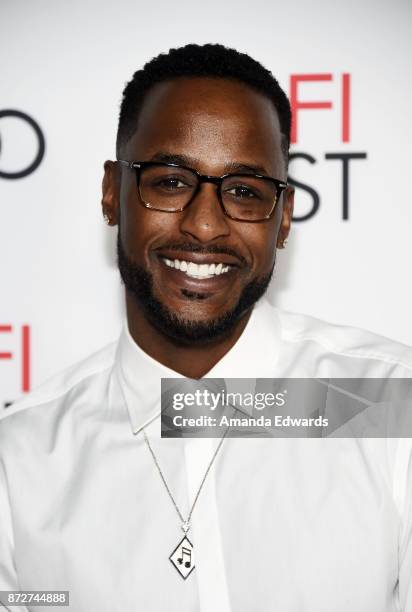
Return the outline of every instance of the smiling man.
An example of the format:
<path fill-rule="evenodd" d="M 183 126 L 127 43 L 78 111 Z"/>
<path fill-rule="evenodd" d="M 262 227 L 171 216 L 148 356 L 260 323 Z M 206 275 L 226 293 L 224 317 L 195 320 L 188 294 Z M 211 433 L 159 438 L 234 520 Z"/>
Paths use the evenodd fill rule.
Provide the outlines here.
<path fill-rule="evenodd" d="M 119 341 L 58 376 L 7 411 L 0 425 L 0 590 L 69 590 L 72 611 L 265 612 L 283 610 L 302 612 L 412 612 L 412 442 L 407 439 L 160 439 L 160 378 L 411 377 L 412 349 L 363 331 L 327 324 L 305 316 L 285 313 L 270 305 L 263 297 L 273 273 L 277 250 L 285 246 L 290 227 L 294 194 L 286 179 L 291 116 L 288 100 L 272 74 L 248 56 L 218 45 L 190 45 L 157 57 L 133 75 L 123 94 L 117 138 L 117 160 L 105 162 L 102 207 L 107 224 L 118 227 L 118 263 L 126 294 L 127 318 Z M 32 610 L 29 602 L 12 608 L 6 594 L 0 594 L 6 609 Z"/>
<path fill-rule="evenodd" d="M 178 78 L 170 79 L 167 70 L 173 59 L 158 58 L 150 68 L 156 76 L 150 83 L 150 94 L 142 102 L 134 98 L 143 96 L 146 74 L 137 74 L 125 91 L 117 142 L 118 162 L 105 162 L 103 209 L 109 224 L 119 224 L 118 257 L 120 272 L 126 288 L 127 308 L 130 332 L 141 348 L 163 364 L 187 376 L 199 377 L 205 374 L 239 338 L 249 318 L 252 306 L 265 292 L 273 271 L 277 246 L 282 247 L 288 235 L 293 207 L 293 189 L 287 185 L 287 156 L 291 116 L 287 99 L 272 76 L 261 69 L 254 75 L 254 63 L 249 60 L 249 85 L 234 78 L 218 78 L 219 65 L 212 72 L 210 63 L 216 51 L 211 48 L 209 64 L 197 67 L 198 76 L 186 76 L 190 63 Z M 242 69 L 241 60 L 236 58 L 240 65 L 231 67 L 234 73 Z"/>

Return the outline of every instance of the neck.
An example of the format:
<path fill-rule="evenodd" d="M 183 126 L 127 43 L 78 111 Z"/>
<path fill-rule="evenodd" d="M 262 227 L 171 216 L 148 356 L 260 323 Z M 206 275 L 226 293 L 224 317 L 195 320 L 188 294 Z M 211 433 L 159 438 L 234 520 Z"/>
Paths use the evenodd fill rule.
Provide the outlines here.
<path fill-rule="evenodd" d="M 236 324 L 230 334 L 207 344 L 195 345 L 180 345 L 156 329 L 147 319 L 136 301 L 126 292 L 126 306 L 128 325 L 131 336 L 138 346 L 151 357 L 165 366 L 186 377 L 197 379 L 205 375 L 236 343 L 246 326 L 251 314 L 251 309 L 244 314 Z"/>

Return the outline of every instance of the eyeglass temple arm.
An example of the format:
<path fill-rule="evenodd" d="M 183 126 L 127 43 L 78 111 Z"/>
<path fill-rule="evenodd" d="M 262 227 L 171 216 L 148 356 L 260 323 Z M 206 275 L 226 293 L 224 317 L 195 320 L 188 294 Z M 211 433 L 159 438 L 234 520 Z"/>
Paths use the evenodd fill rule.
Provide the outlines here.
<path fill-rule="evenodd" d="M 131 169 L 140 168 L 141 166 L 141 165 L 135 162 L 131 162 L 124 160 L 118 159 L 117 162 L 126 166 Z"/>

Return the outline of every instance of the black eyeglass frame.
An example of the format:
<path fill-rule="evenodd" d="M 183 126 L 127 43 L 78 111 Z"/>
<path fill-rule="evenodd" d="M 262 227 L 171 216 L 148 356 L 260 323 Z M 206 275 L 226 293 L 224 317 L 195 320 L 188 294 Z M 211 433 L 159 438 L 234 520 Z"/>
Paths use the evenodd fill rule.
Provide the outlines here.
<path fill-rule="evenodd" d="M 217 194 L 219 203 L 224 214 L 230 219 L 241 222 L 257 223 L 269 220 L 272 216 L 283 192 L 289 184 L 274 178 L 259 174 L 247 173 L 231 173 L 225 174 L 219 177 L 201 174 L 194 169 L 180 164 L 166 162 L 146 161 L 129 161 L 118 159 L 118 163 L 127 166 L 130 170 L 135 170 L 137 187 L 141 203 L 144 207 L 149 209 L 167 213 L 174 213 L 181 212 L 187 208 L 193 201 L 199 192 L 202 183 L 211 183 L 217 186 Z M 188 203 L 180 209 L 172 210 L 165 210 L 156 208 L 143 200 L 140 189 L 140 179 L 141 171 L 148 167 L 154 167 L 152 166 L 179 168 L 189 171 L 196 176 L 198 180 L 198 184 Z M 223 201 L 221 190 L 223 181 L 231 176 L 242 177 L 257 178 L 266 180 L 274 184 L 276 188 L 276 197 L 271 210 L 266 216 L 261 219 L 250 220 L 237 218 L 229 214 L 225 208 Z"/>

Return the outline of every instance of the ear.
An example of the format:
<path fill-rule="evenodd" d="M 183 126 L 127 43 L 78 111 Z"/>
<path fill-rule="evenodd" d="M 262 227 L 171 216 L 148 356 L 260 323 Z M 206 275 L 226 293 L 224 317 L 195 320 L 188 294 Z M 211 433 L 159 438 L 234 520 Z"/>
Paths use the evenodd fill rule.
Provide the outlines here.
<path fill-rule="evenodd" d="M 295 191 L 293 187 L 288 186 L 283 193 L 283 203 L 282 216 L 280 228 L 278 233 L 277 240 L 276 248 L 280 249 L 285 247 L 285 242 L 288 237 L 291 225 L 293 213 L 294 203 L 294 195 Z"/>
<path fill-rule="evenodd" d="M 118 224 L 119 212 L 119 187 L 120 183 L 119 170 L 118 165 L 114 162 L 109 160 L 104 163 L 104 174 L 102 182 L 102 211 L 105 219 L 108 225 L 114 226 Z"/>

